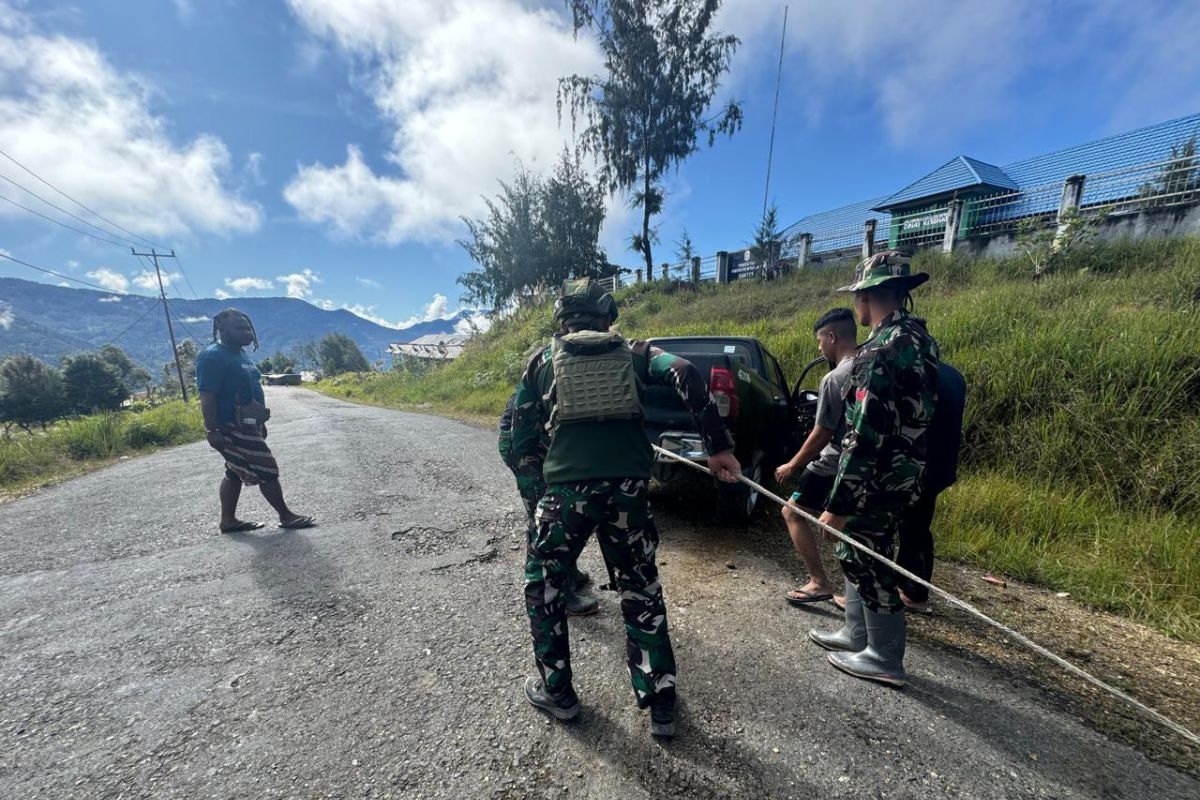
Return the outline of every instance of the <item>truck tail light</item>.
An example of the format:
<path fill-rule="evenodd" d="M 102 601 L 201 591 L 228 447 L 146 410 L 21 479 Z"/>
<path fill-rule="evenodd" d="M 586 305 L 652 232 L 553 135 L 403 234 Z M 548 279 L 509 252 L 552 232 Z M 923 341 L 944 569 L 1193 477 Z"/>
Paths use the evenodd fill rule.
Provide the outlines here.
<path fill-rule="evenodd" d="M 739 409 L 739 401 L 736 384 L 733 373 L 729 368 L 721 366 L 713 366 L 710 371 L 709 388 L 721 416 L 728 419 L 736 419 Z"/>

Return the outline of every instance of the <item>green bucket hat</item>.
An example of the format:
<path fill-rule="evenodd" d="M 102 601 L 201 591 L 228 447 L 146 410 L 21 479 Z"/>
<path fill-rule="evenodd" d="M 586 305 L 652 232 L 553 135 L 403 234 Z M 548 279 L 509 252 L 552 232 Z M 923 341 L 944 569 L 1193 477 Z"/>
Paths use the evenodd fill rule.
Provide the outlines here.
<path fill-rule="evenodd" d="M 841 287 L 836 291 L 843 292 L 855 292 L 882 285 L 893 285 L 899 288 L 912 289 L 926 282 L 930 278 L 927 273 L 911 273 L 911 258 L 904 252 L 889 250 L 872 256 L 862 261 L 856 270 L 853 282 L 849 285 Z"/>
<path fill-rule="evenodd" d="M 581 319 L 607 318 L 610 323 L 615 321 L 618 316 L 617 306 L 611 294 L 596 282 L 589 278 L 584 278 L 564 281 L 560 297 L 555 301 L 554 312 L 555 320 L 559 322 L 570 322 Z"/>

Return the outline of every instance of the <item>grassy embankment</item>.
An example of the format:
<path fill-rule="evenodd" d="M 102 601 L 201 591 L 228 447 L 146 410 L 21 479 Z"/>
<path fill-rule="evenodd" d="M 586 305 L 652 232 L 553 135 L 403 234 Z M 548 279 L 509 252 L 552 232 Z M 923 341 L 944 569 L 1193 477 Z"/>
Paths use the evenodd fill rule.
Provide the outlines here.
<path fill-rule="evenodd" d="M 0 495 L 11 494 L 104 465 L 111 459 L 149 449 L 197 441 L 205 435 L 198 404 L 173 401 L 144 410 L 101 413 L 55 423 L 45 432 L 36 429 L 32 434 L 15 430 L 7 437 L 0 436 Z"/>
<path fill-rule="evenodd" d="M 1200 322 L 1200 239 L 1167 242 L 1119 243 L 1074 252 L 1060 271 L 1035 284 L 1021 260 L 970 260 L 930 253 L 918 256 L 918 266 L 932 273 L 932 281 L 917 291 L 917 311 L 928 319 L 945 358 L 965 374 L 970 391 L 962 479 L 943 499 L 936 527 L 940 555 L 1069 592 L 1092 606 L 1121 613 L 1189 641 L 1200 641 Z M 621 291 L 621 329 L 628 336 L 722 333 L 758 336 L 778 356 L 791 376 L 815 353 L 810 328 L 818 313 L 847 301 L 832 290 L 848 278 L 843 270 L 806 272 L 775 282 L 670 291 L 646 284 Z M 520 374 L 528 347 L 551 334 L 549 307 L 526 309 L 479 339 L 455 363 L 414 372 L 348 376 L 321 385 L 331 394 L 363 402 L 494 420 Z"/>

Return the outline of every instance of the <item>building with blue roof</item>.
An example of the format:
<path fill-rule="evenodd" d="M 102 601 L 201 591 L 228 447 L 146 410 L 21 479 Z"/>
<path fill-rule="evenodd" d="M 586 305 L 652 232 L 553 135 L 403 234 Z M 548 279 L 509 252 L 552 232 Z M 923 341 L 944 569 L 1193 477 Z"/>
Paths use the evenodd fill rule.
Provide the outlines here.
<path fill-rule="evenodd" d="M 961 154 L 892 194 L 805 217 L 787 228 L 785 235 L 812 234 L 811 253 L 832 253 L 854 247 L 854 228 L 861 231 L 866 220 L 875 219 L 878 238 L 886 238 L 890 246 L 921 245 L 942 237 L 953 201 L 964 201 L 958 237 L 963 238 L 1012 226 L 1015 220 L 1058 212 L 1064 181 L 1072 176 L 1085 176 L 1079 207 L 1107 205 L 1141 196 L 1162 172 L 1173 168 L 1164 164 L 1191 142 L 1193 154 L 1200 135 L 1200 113 L 998 166 Z M 1189 170 L 1185 185 L 1200 186 L 1200 166 L 1192 158 L 1179 168 Z"/>

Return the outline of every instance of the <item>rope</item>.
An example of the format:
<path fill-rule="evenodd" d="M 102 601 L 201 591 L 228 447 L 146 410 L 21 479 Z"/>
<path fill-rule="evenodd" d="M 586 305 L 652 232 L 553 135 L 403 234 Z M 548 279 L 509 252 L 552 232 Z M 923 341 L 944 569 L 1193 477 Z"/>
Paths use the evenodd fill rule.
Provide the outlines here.
<path fill-rule="evenodd" d="M 1200 748 L 1200 737 L 1182 725 L 1118 689 L 1113 687 L 1007 626 L 991 618 L 973 606 L 923 579 L 838 530 L 826 524 L 746 477 L 739 475 L 739 481 L 803 518 L 813 525 L 859 551 L 890 567 L 898 573 L 942 597 L 949 603 L 999 630 L 1077 677 L 1136 708 L 1193 745 Z M 711 471 L 702 465 L 656 445 L 652 445 L 656 452 L 706 474 L 712 475 Z"/>

